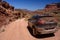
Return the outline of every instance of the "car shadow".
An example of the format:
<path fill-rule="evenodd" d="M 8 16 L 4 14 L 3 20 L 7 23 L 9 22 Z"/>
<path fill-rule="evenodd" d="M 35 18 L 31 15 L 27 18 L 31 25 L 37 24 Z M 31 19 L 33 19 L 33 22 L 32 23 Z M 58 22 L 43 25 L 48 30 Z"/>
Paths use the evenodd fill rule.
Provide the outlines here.
<path fill-rule="evenodd" d="M 43 34 L 39 35 L 38 33 L 36 36 L 33 37 L 40 38 L 45 38 L 52 37 L 56 36 L 52 33 L 50 34 L 45 34 L 41 35 Z"/>
<path fill-rule="evenodd" d="M 53 33 L 49 34 L 42 34 L 44 35 L 41 34 L 33 35 L 33 32 L 31 28 L 27 27 L 28 30 L 33 37 L 37 38 L 41 39 L 39 38 L 43 38 L 54 37 L 55 35 Z"/>

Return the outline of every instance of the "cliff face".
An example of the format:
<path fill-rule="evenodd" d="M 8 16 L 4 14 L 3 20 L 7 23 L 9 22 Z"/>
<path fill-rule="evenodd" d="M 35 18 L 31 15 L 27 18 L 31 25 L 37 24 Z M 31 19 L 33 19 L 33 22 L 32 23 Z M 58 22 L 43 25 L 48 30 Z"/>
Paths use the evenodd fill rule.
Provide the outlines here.
<path fill-rule="evenodd" d="M 0 28 L 3 24 L 4 25 L 8 24 L 11 17 L 12 16 L 13 16 L 14 7 L 8 4 L 7 2 L 0 0 Z"/>
<path fill-rule="evenodd" d="M 10 4 L 5 1 L 1 1 L 0 4 L 2 6 L 7 9 L 14 10 L 14 7 L 10 5 Z"/>
<path fill-rule="evenodd" d="M 45 10 L 47 11 L 56 10 L 60 9 L 60 3 L 53 3 L 55 4 L 50 4 L 46 5 Z"/>
<path fill-rule="evenodd" d="M 47 4 L 44 9 L 41 9 L 34 11 L 35 13 L 44 14 L 53 14 L 54 15 L 59 14 L 60 16 L 59 12 L 60 14 L 60 3 L 55 3 L 51 4 Z"/>

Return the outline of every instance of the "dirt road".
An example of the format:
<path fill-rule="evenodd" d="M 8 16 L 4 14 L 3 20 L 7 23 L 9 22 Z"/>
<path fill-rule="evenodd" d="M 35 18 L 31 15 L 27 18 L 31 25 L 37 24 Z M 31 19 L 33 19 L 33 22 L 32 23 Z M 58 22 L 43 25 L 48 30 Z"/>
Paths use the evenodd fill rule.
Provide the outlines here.
<path fill-rule="evenodd" d="M 54 37 L 45 38 L 41 39 L 38 39 L 32 36 L 31 35 L 28 30 L 27 27 L 28 23 L 27 25 L 28 22 L 24 20 L 24 17 L 23 19 L 19 19 L 14 22 L 13 22 L 6 26 L 5 31 L 1 33 L 0 34 L 0 40 L 60 40 L 60 30 L 57 32 L 56 32 Z"/>

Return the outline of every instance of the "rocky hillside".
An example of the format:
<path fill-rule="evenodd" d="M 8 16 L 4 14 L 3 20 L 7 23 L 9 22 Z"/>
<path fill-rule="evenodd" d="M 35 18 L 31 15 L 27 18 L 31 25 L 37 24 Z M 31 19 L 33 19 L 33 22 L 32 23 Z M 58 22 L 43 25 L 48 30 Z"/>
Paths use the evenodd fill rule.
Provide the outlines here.
<path fill-rule="evenodd" d="M 14 7 L 9 4 L 9 3 L 7 3 L 6 1 L 2 1 L 2 0 L 0 0 L 0 28 L 2 25 L 5 25 L 8 24 L 10 22 L 14 21 L 14 20 L 18 19 L 19 16 L 20 16 L 20 14 L 14 14 L 19 12 L 14 11 Z M 18 15 L 19 15 L 19 16 Z M 17 16 L 18 16 L 18 17 Z"/>

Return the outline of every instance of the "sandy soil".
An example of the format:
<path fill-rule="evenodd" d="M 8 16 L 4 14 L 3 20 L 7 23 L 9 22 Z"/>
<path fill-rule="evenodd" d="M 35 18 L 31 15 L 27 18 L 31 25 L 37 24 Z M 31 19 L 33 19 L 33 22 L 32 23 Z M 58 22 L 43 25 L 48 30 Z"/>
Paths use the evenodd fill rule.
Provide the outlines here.
<path fill-rule="evenodd" d="M 5 31 L 1 33 L 0 34 L 0 40 L 60 40 L 60 30 L 57 32 L 56 32 L 54 37 L 45 38 L 39 39 L 32 36 L 31 35 L 28 30 L 27 27 L 28 23 L 27 25 L 28 22 L 24 20 L 24 17 L 23 19 L 19 19 L 14 22 L 13 22 L 6 26 Z"/>

